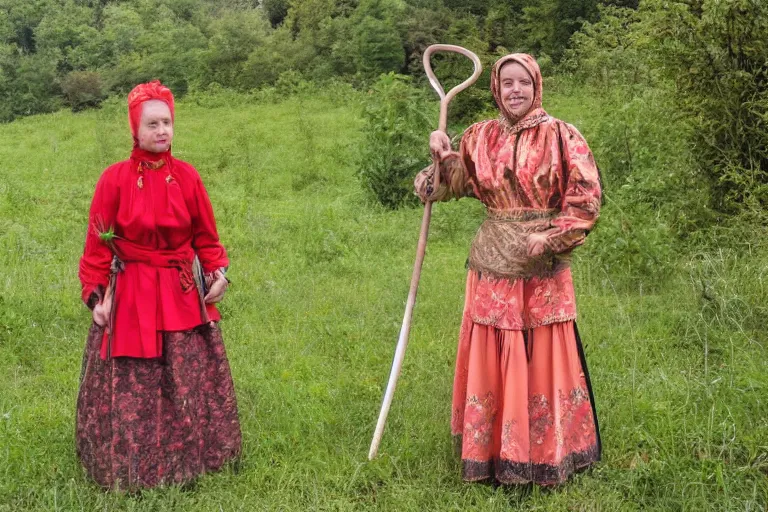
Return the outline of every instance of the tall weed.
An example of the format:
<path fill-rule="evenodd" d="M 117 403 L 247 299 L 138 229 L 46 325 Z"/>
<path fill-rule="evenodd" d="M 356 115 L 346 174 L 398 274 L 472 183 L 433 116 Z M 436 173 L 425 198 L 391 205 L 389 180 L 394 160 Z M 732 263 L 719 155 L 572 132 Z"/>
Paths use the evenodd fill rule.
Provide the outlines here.
<path fill-rule="evenodd" d="M 364 116 L 366 121 L 364 144 L 360 152 L 358 174 L 363 186 L 372 198 L 385 207 L 393 209 L 410 204 L 416 204 L 412 183 L 415 175 L 428 161 L 428 135 L 435 127 L 437 116 L 436 102 L 421 90 L 411 86 L 409 77 L 392 73 L 381 76 L 368 92 L 365 99 Z"/>

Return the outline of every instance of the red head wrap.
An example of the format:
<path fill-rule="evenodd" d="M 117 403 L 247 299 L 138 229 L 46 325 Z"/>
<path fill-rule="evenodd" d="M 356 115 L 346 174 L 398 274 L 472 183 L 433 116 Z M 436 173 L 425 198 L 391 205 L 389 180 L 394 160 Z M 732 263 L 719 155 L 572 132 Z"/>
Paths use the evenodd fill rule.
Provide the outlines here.
<path fill-rule="evenodd" d="M 151 100 L 160 100 L 165 102 L 169 107 L 172 121 L 174 118 L 174 98 L 171 91 L 157 80 L 148 83 L 140 84 L 131 91 L 128 96 L 128 101 L 129 121 L 132 134 L 135 140 L 136 139 L 142 112 L 142 106 L 144 102 Z"/>

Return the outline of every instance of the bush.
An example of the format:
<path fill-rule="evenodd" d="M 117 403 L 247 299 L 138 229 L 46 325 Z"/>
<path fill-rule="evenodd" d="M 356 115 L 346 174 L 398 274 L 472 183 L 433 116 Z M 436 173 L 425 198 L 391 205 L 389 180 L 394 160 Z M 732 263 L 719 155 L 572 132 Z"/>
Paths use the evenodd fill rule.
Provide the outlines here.
<path fill-rule="evenodd" d="M 692 240 L 696 233 L 718 221 L 718 213 L 712 209 L 713 188 L 716 184 L 709 176 L 700 149 L 691 142 L 701 135 L 700 124 L 705 116 L 690 116 L 690 110 L 681 107 L 685 97 L 674 82 L 684 79 L 669 75 L 665 68 L 676 68 L 678 59 L 666 59 L 659 63 L 660 55 L 679 47 L 672 45 L 661 53 L 659 39 L 651 35 L 672 23 L 660 6 L 647 2 L 641 11 L 611 6 L 600 6 L 600 20 L 585 25 L 571 40 L 572 46 L 561 69 L 570 71 L 574 80 L 563 77 L 557 82 L 567 87 L 586 83 L 589 97 L 600 98 L 594 108 L 584 108 L 590 122 L 585 126 L 591 146 L 602 169 L 610 197 L 625 210 L 640 205 L 648 205 L 674 238 Z M 658 221 L 650 215 L 647 219 L 655 227 Z M 643 223 L 633 223 L 637 229 Z"/>
<path fill-rule="evenodd" d="M 54 111 L 61 108 L 61 99 L 59 86 L 56 73 L 56 56 L 43 53 L 28 54 L 19 57 L 15 67 L 9 74 L 11 77 L 7 100 L 10 105 L 14 117 Z"/>
<path fill-rule="evenodd" d="M 685 2 L 665 2 L 650 0 L 645 5 L 649 32 L 660 48 L 657 54 L 675 81 L 679 108 L 689 116 L 694 128 L 694 141 L 699 172 L 711 181 L 713 193 L 712 206 L 721 212 L 734 213 L 748 209 L 763 209 L 768 206 L 768 67 L 768 2 L 753 0 L 704 0 L 691 5 Z"/>
<path fill-rule="evenodd" d="M 287 97 L 301 93 L 313 88 L 312 86 L 299 71 L 289 70 L 284 72 L 280 73 L 275 83 L 275 89 L 278 95 L 285 97 Z"/>
<path fill-rule="evenodd" d="M 595 268 L 601 268 L 617 287 L 625 289 L 635 289 L 638 285 L 649 290 L 655 290 L 666 285 L 667 279 L 678 271 L 676 245 L 671 243 L 674 239 L 670 227 L 660 215 L 647 204 L 640 203 L 635 205 L 628 204 L 625 198 L 614 201 L 610 194 L 593 233 L 590 235 L 585 246 L 577 251 L 578 257 L 591 262 Z"/>
<path fill-rule="evenodd" d="M 428 163 L 428 136 L 437 124 L 437 101 L 426 95 L 424 91 L 411 86 L 409 77 L 391 73 L 381 76 L 368 93 L 364 108 L 365 128 L 365 139 L 359 162 L 358 174 L 363 186 L 378 203 L 392 209 L 417 202 L 413 192 L 413 180 L 417 172 Z"/>
<path fill-rule="evenodd" d="M 577 75 L 583 82 L 601 89 L 606 92 L 618 88 L 638 88 L 643 89 L 659 85 L 659 70 L 654 69 L 648 46 L 650 42 L 644 33 L 643 18 L 637 10 L 608 5 L 597 6 L 601 17 L 593 23 L 585 23 L 581 30 L 573 35 L 570 48 L 566 51 L 561 67 L 561 71 L 569 71 Z"/>
<path fill-rule="evenodd" d="M 99 107 L 104 97 L 101 77 L 98 72 L 90 71 L 73 71 L 64 77 L 61 82 L 62 93 L 65 99 L 66 104 L 71 107 L 73 112 L 77 112 L 89 108 Z"/>

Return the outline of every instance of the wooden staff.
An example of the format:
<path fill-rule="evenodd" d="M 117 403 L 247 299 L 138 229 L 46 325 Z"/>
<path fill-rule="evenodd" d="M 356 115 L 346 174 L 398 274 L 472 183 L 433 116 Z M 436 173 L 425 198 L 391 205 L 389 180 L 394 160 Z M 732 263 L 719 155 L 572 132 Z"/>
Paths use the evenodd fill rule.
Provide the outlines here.
<path fill-rule="evenodd" d="M 482 72 L 482 66 L 479 58 L 472 52 L 459 46 L 440 44 L 428 46 L 423 55 L 423 64 L 430 83 L 437 92 L 441 100 L 438 130 L 446 132 L 448 104 L 457 94 L 474 83 Z M 401 369 L 408 340 L 412 315 L 419 283 L 422 265 L 425 253 L 431 216 L 432 202 L 428 199 L 425 203 L 413 272 L 403 320 L 387 387 L 369 452 L 368 457 L 370 461 L 376 456 Z M 433 72 L 431 64 L 431 55 L 438 51 L 445 51 L 459 53 L 471 59 L 474 64 L 474 71 L 472 76 L 446 93 Z M 433 190 L 437 192 L 440 182 L 440 165 L 438 155 L 432 155 L 434 174 Z"/>

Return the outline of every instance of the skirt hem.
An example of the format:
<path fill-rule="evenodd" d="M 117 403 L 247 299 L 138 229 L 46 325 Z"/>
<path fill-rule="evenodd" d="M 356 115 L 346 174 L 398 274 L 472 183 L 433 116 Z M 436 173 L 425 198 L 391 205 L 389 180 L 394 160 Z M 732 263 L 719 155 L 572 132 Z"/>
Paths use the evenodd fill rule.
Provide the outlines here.
<path fill-rule="evenodd" d="M 600 448 L 597 444 L 583 451 L 570 454 L 563 459 L 560 464 L 555 465 L 543 463 L 519 462 L 503 459 L 498 459 L 486 461 L 478 461 L 466 459 L 462 459 L 462 480 L 468 482 L 474 482 L 492 479 L 504 485 L 519 485 L 533 483 L 543 486 L 555 486 L 566 482 L 571 475 L 587 469 L 600 461 Z"/>

